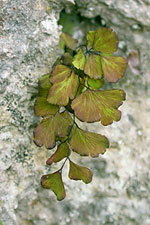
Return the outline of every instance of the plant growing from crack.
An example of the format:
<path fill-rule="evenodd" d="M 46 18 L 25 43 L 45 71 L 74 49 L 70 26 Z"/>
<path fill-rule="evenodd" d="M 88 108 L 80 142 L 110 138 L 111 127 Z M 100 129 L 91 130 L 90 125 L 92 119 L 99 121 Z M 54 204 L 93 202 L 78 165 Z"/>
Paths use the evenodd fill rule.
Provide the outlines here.
<path fill-rule="evenodd" d="M 53 173 L 49 174 L 43 175 L 41 179 L 41 184 L 43 188 L 50 189 L 54 192 L 57 197 L 57 200 L 61 200 L 65 198 L 66 194 L 62 178 L 62 171 L 67 161 L 69 161 L 70 166 L 68 175 L 70 179 L 77 180 L 81 180 L 88 185 L 92 180 L 92 172 L 88 168 L 78 165 L 69 158 L 72 151 L 76 152 L 81 156 L 85 156 L 98 157 L 99 155 L 104 153 L 109 146 L 109 141 L 105 136 L 87 131 L 80 128 L 76 122 L 76 117 L 80 120 L 88 123 L 100 121 L 103 126 L 111 125 L 115 121 L 119 121 L 121 117 L 121 113 L 118 109 L 125 99 L 125 92 L 119 89 L 103 90 L 101 88 L 106 81 L 111 82 L 116 82 L 121 79 L 125 71 L 128 62 L 122 57 L 112 55 L 117 50 L 118 44 L 118 39 L 114 31 L 109 28 L 100 28 L 95 31 L 89 31 L 87 34 L 87 43 L 81 47 L 77 47 L 77 40 L 74 40 L 71 36 L 66 33 L 62 33 L 60 40 L 60 45 L 65 51 L 64 55 L 56 61 L 50 74 L 43 75 L 39 80 L 39 95 L 36 100 L 34 105 L 35 115 L 43 117 L 41 122 L 37 126 L 34 131 L 34 141 L 40 147 L 44 145 L 47 149 L 53 149 L 57 144 L 57 150 L 50 157 L 47 161 L 47 165 L 51 165 L 60 161 L 64 160 L 60 169 Z"/>

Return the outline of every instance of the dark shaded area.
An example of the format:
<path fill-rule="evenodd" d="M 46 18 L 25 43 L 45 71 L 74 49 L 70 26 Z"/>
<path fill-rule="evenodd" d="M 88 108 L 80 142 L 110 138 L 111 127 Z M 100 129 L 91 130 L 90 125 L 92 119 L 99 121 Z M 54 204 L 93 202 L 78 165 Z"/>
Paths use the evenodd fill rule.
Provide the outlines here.
<path fill-rule="evenodd" d="M 88 18 L 81 16 L 80 12 L 78 10 L 77 6 L 73 6 L 71 12 L 69 13 L 67 13 L 64 8 L 60 14 L 60 18 L 58 22 L 58 24 L 63 26 L 62 32 L 66 32 L 71 35 L 74 36 L 75 32 L 78 33 L 83 33 L 83 35 L 87 33 L 90 30 L 95 30 L 99 27 L 104 26 L 102 23 L 102 18 L 99 16 L 97 16 L 93 18 Z M 76 33 L 75 37 L 77 35 Z M 85 36 L 84 39 L 85 41 Z"/>

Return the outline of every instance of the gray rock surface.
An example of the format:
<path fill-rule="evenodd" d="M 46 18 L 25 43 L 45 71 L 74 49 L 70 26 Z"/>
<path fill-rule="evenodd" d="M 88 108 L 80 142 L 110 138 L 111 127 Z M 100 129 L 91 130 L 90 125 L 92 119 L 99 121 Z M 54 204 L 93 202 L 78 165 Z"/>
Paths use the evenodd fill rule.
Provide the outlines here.
<path fill-rule="evenodd" d="M 150 62 L 150 0 L 107 1 L 99 0 L 66 0 L 62 1 L 22 0 L 1 0 L 0 5 L 0 109 L 1 114 L 0 119 L 0 174 L 0 219 L 4 225 L 88 225 L 150 225 L 150 153 L 149 149 L 150 143 Z M 56 58 L 62 53 L 58 45 L 61 28 L 57 23 L 61 9 L 66 8 L 67 12 L 71 12 L 74 2 L 82 16 L 89 18 L 93 21 L 93 17 L 98 16 L 102 18 L 101 23 L 115 30 L 120 41 L 118 54 L 129 58 L 129 67 L 124 78 L 112 87 L 121 87 L 127 91 L 127 100 L 121 108 L 122 112 L 122 120 L 108 127 L 101 127 L 100 122 L 93 125 L 79 122 L 84 128 L 106 135 L 111 143 L 110 149 L 102 156 L 97 159 L 86 158 L 82 159 L 75 154 L 71 155 L 73 159 L 92 168 L 94 175 L 93 182 L 88 185 L 79 182 L 67 180 L 67 166 L 64 171 L 64 178 L 67 194 L 66 199 L 61 202 L 57 202 L 55 197 L 51 191 L 43 190 L 39 183 L 41 175 L 50 171 L 55 171 L 60 165 L 55 165 L 50 168 L 44 165 L 49 153 L 46 149 L 36 147 L 33 142 L 32 133 L 38 119 L 34 116 L 33 107 L 35 96 L 37 92 L 37 81 L 40 76 L 49 71 Z M 84 21 L 75 30 L 74 36 L 81 38 Z"/>

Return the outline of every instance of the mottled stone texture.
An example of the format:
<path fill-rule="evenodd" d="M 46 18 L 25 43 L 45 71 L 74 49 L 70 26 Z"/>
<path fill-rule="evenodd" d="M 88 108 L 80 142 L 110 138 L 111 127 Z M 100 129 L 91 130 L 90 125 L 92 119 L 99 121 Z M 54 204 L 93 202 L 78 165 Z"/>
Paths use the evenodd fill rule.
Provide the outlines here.
<path fill-rule="evenodd" d="M 0 117 L 0 172 L 0 219 L 4 225 L 100 225 L 150 225 L 150 153 L 149 149 L 150 143 L 150 73 L 150 0 L 107 0 L 69 0 L 60 1 L 28 0 L 1 0 L 0 5 Z M 52 192 L 42 189 L 39 182 L 42 174 L 51 170 L 54 171 L 60 165 L 55 165 L 50 168 L 44 165 L 49 153 L 43 148 L 39 148 L 34 145 L 32 135 L 37 119 L 33 113 L 33 107 L 35 96 L 37 92 L 37 80 L 43 74 L 49 72 L 54 61 L 61 53 L 58 45 L 61 28 L 57 23 L 60 11 L 64 8 L 71 12 L 73 2 L 76 2 L 77 9 L 83 17 L 92 18 L 99 15 L 102 19 L 101 23 L 114 29 L 117 33 L 120 41 L 118 54 L 129 58 L 129 66 L 126 75 L 120 83 L 111 87 L 121 87 L 127 91 L 127 100 L 121 108 L 123 115 L 121 121 L 105 128 L 101 127 L 100 123 L 81 125 L 85 128 L 105 134 L 110 140 L 111 146 L 107 153 L 97 159 L 82 158 L 81 164 L 89 165 L 94 173 L 93 182 L 88 185 L 67 179 L 67 167 L 64 171 L 64 178 L 67 194 L 66 199 L 58 203 Z M 75 153 L 72 157 L 75 161 L 79 161 L 79 157 Z M 82 29 L 78 31 L 75 36 L 81 35 Z"/>

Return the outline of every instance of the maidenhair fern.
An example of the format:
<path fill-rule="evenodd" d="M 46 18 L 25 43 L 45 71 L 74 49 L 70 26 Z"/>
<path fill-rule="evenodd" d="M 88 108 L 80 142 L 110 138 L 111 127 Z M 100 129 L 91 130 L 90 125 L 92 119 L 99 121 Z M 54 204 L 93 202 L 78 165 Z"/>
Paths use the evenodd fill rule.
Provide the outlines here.
<path fill-rule="evenodd" d="M 57 197 L 57 200 L 61 200 L 65 198 L 66 194 L 62 178 L 62 171 L 66 162 L 69 161 L 70 166 L 68 176 L 70 179 L 77 180 L 81 180 L 86 184 L 92 182 L 92 172 L 88 168 L 78 165 L 69 158 L 72 151 L 76 152 L 81 156 L 85 156 L 98 157 L 99 155 L 104 153 L 109 146 L 109 141 L 105 136 L 87 131 L 80 128 L 76 122 L 76 117 L 80 120 L 89 123 L 99 121 L 105 126 L 113 123 L 113 121 L 119 121 L 121 117 L 121 113 L 118 109 L 125 99 L 125 92 L 119 89 L 105 90 L 101 90 L 101 88 L 105 82 L 116 82 L 121 79 L 125 71 L 128 62 L 122 57 L 112 55 L 117 50 L 118 44 L 118 39 L 114 31 L 109 28 L 100 28 L 95 31 L 89 31 L 87 34 L 87 43 L 81 47 L 77 47 L 77 40 L 74 40 L 71 36 L 66 33 L 62 33 L 60 40 L 60 45 L 65 51 L 64 55 L 56 61 L 50 74 L 43 75 L 39 80 L 39 95 L 34 103 L 35 115 L 43 117 L 41 122 L 37 126 L 34 131 L 34 141 L 40 147 L 44 145 L 47 149 L 53 149 L 57 144 L 57 150 L 50 157 L 47 161 L 47 165 L 51 165 L 60 161 L 64 160 L 60 169 L 53 173 L 42 176 L 41 181 L 43 188 L 50 189 L 54 192 Z"/>

